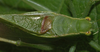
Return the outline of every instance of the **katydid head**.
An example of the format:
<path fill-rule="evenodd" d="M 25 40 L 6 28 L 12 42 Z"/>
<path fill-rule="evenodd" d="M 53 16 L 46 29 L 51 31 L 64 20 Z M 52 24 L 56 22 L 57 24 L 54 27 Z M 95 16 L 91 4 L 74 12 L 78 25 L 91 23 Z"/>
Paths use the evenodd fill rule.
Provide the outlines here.
<path fill-rule="evenodd" d="M 96 21 L 91 21 L 91 18 L 90 17 L 86 17 L 86 18 L 81 20 L 80 18 L 80 21 L 78 23 L 78 29 L 80 30 L 77 30 L 83 33 L 85 32 L 85 35 L 91 35 L 91 32 L 93 32 L 93 35 L 98 33 L 98 26 Z"/>
<path fill-rule="evenodd" d="M 93 34 L 97 34 L 98 32 L 98 26 L 96 21 L 92 21 L 91 24 L 92 22 L 92 27 L 90 31 L 94 32 L 93 33 Z M 86 20 L 91 21 L 91 18 L 89 17 L 85 17 Z"/>

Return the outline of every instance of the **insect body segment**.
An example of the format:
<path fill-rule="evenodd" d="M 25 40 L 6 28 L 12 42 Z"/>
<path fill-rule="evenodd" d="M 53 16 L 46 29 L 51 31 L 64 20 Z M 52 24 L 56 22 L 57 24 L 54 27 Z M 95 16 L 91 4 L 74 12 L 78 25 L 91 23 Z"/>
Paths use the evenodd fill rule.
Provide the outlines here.
<path fill-rule="evenodd" d="M 58 15 L 60 16 L 56 16 L 54 21 L 53 24 L 53 28 L 55 32 L 56 32 L 58 36 L 64 36 L 78 34 L 83 33 L 84 34 L 90 30 L 92 26 L 91 27 L 92 24 L 88 21 L 84 19 L 74 18 L 62 16 Z"/>

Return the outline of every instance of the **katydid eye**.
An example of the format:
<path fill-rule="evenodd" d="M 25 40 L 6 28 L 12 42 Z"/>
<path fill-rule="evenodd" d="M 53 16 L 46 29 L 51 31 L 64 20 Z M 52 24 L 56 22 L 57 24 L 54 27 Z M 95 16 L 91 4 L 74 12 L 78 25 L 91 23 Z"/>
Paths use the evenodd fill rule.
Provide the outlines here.
<path fill-rule="evenodd" d="M 91 35 L 91 31 L 89 31 L 84 34 L 88 36 Z"/>
<path fill-rule="evenodd" d="M 89 17 L 85 17 L 86 20 L 91 21 L 91 18 Z"/>

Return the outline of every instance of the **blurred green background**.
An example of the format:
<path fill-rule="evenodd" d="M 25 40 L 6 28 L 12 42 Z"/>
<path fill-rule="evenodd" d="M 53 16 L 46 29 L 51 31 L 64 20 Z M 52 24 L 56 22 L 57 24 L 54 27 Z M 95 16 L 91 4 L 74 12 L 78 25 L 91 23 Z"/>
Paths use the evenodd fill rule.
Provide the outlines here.
<path fill-rule="evenodd" d="M 99 28 L 100 24 L 100 17 L 99 19 L 100 13 L 100 1 L 94 1 L 92 4 L 88 2 L 93 0 L 71 0 L 73 1 L 67 0 L 0 0 L 0 15 L 5 14 L 18 14 L 26 12 L 42 11 L 50 11 L 69 16 L 80 18 L 85 18 L 81 16 L 83 16 L 83 11 L 88 12 L 87 10 L 88 10 L 89 9 L 89 14 L 85 16 L 90 16 L 92 20 L 93 21 L 97 21 L 98 25 Z M 22 47 L 18 46 L 20 47 L 14 45 L 2 42 L 0 42 L 0 52 L 68 52 L 70 50 L 71 46 L 72 46 L 76 47 L 75 52 L 100 52 L 98 51 L 93 48 L 88 44 L 90 40 L 92 40 L 99 44 L 100 46 L 100 37 L 99 33 L 95 35 L 87 36 L 89 37 L 82 35 L 68 37 L 58 38 L 49 39 L 51 38 L 41 38 L 34 36 L 31 35 L 16 28 L 12 26 L 5 26 L 7 25 L 0 22 L 0 37 L 1 37 L 13 40 L 19 40 L 30 43 L 36 43 L 47 44 L 53 46 L 54 50 L 48 51 L 41 50 L 33 48 L 27 47 Z M 90 8 L 91 9 L 87 8 L 90 7 Z M 86 10 L 84 9 L 88 9 Z"/>

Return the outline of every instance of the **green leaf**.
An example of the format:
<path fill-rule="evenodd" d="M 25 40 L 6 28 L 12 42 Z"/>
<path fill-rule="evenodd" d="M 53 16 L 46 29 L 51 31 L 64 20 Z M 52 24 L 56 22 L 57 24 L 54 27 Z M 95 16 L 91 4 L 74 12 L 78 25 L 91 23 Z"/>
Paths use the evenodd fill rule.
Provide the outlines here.
<path fill-rule="evenodd" d="M 11 8 L 17 9 L 18 11 L 18 9 L 23 10 L 30 10 L 28 11 L 33 10 L 35 9 L 31 7 L 25 3 L 21 0 L 8 0 L 10 1 L 6 0 L 0 0 L 0 4 L 1 3 L 5 5 L 10 7 Z"/>
<path fill-rule="evenodd" d="M 18 8 L 30 10 L 35 10 L 33 9 L 40 11 L 51 11 L 64 14 L 69 15 L 70 15 L 68 7 L 66 5 L 65 0 L 8 0 L 10 1 L 6 0 L 2 0 L 3 3 L 7 5 L 12 7 L 13 8 Z"/>
<path fill-rule="evenodd" d="M 13 9 L 10 8 L 6 6 L 0 5 L 0 14 L 16 14 L 25 12 L 26 11 L 21 11 Z"/>
<path fill-rule="evenodd" d="M 89 43 L 91 46 L 92 47 L 99 51 L 100 51 L 100 45 L 97 43 L 93 41 L 90 41 Z"/>
<path fill-rule="evenodd" d="M 77 45 L 75 45 L 71 46 L 71 48 L 69 50 L 69 52 L 75 52 L 76 46 Z"/>

